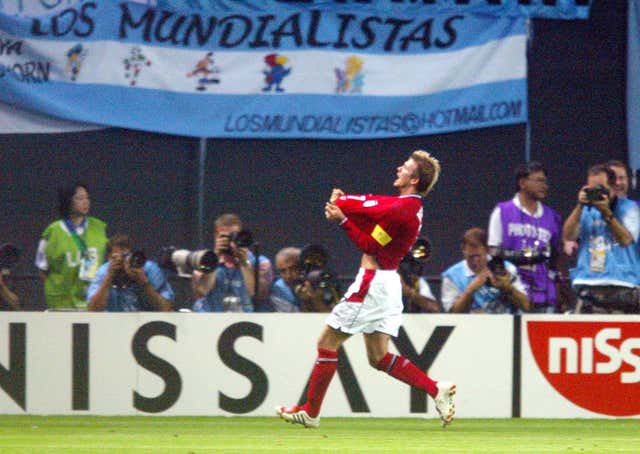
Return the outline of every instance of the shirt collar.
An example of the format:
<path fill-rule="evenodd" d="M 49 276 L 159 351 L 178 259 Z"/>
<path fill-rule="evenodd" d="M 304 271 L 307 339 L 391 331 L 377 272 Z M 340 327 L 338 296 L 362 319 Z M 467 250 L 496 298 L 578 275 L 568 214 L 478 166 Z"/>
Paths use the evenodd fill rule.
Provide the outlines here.
<path fill-rule="evenodd" d="M 523 206 L 519 199 L 518 193 L 517 192 L 513 199 L 514 204 L 524 213 L 535 218 L 540 218 L 543 214 L 543 207 L 541 202 L 539 201 L 536 202 L 536 210 L 534 214 L 533 215 L 528 212 Z"/>

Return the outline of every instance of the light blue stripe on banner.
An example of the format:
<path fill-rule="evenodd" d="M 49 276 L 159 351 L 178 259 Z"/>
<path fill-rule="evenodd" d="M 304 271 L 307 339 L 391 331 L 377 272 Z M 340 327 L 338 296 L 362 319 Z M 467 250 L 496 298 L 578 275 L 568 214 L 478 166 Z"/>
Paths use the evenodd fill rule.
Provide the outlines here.
<path fill-rule="evenodd" d="M 526 122 L 527 117 L 526 80 L 503 81 L 429 95 L 408 97 L 380 97 L 324 95 L 208 95 L 207 101 L 203 103 L 203 95 L 174 93 L 162 91 L 111 86 L 78 85 L 54 82 L 28 85 L 9 78 L 4 81 L 12 85 L 11 90 L 0 90 L 0 99 L 10 104 L 19 104 L 30 109 L 72 120 L 195 137 L 240 138 L 293 138 L 360 139 L 436 134 L 461 130 Z"/>
<path fill-rule="evenodd" d="M 240 50 L 285 52 L 292 50 L 318 49 L 354 53 L 395 53 L 400 54 L 449 52 L 511 36 L 526 34 L 525 17 L 496 17 L 488 15 L 460 14 L 439 15 L 417 14 L 413 15 L 384 12 L 376 14 L 364 14 L 354 7 L 350 14 L 339 14 L 334 11 L 308 10 L 293 12 L 287 9 L 266 13 L 226 11 L 216 15 L 209 11 L 198 14 L 157 10 L 142 4 L 104 0 L 100 2 L 85 2 L 63 12 L 31 19 L 0 14 L 0 29 L 15 37 L 72 42 L 115 41 L 180 49 L 195 49 L 221 51 Z"/>

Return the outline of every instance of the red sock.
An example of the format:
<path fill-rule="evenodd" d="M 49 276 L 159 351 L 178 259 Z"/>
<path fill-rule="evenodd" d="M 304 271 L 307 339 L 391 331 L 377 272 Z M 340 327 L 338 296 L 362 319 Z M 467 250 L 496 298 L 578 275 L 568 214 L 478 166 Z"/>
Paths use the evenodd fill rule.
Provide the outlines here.
<path fill-rule="evenodd" d="M 337 351 L 335 351 L 318 348 L 318 356 L 312 372 L 307 394 L 307 402 L 300 408 L 305 410 L 310 417 L 317 417 L 319 413 L 324 397 L 335 372 L 337 367 L 338 357 Z"/>
<path fill-rule="evenodd" d="M 387 373 L 393 377 L 418 389 L 426 391 L 430 396 L 435 397 L 438 391 L 436 382 L 434 381 L 410 361 L 402 356 L 392 354 L 388 352 L 377 365 L 378 369 Z"/>

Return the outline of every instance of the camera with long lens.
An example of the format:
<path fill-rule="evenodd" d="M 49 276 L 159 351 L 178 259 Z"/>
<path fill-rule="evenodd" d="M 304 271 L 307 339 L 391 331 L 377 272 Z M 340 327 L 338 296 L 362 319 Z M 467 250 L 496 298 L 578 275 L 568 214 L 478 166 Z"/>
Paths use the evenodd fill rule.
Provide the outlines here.
<path fill-rule="evenodd" d="M 14 245 L 10 243 L 5 243 L 0 246 L 0 270 L 7 270 L 11 268 L 17 264 L 19 260 L 21 255 L 21 251 Z"/>
<path fill-rule="evenodd" d="M 424 268 L 426 263 L 430 257 L 432 252 L 432 248 L 431 244 L 427 238 L 422 237 L 418 238 L 407 254 L 403 258 L 399 265 L 398 271 L 405 283 L 410 284 L 418 277 L 424 273 Z"/>
<path fill-rule="evenodd" d="M 327 267 L 330 256 L 327 250 L 322 245 L 316 244 L 311 244 L 304 247 L 301 252 L 299 260 L 299 265 L 301 272 L 301 276 L 296 282 L 294 288 L 308 281 L 313 290 L 319 290 L 324 304 L 329 305 L 337 300 L 339 292 L 338 284 L 334 275 Z"/>
<path fill-rule="evenodd" d="M 178 276 L 187 278 L 192 276 L 193 271 L 199 271 L 205 273 L 210 273 L 215 270 L 218 265 L 218 258 L 212 250 L 206 249 L 196 250 L 192 251 L 187 249 L 178 249 L 172 246 L 164 248 L 161 252 L 159 262 L 160 266 L 173 272 L 178 274 Z"/>
<path fill-rule="evenodd" d="M 252 232 L 247 230 L 243 230 L 236 232 L 232 232 L 228 234 L 224 234 L 219 236 L 229 238 L 230 247 L 220 252 L 227 254 L 232 254 L 233 250 L 233 247 L 244 248 L 249 248 L 254 245 L 254 241 Z"/>
<path fill-rule="evenodd" d="M 507 260 L 517 266 L 529 266 L 549 262 L 552 257 L 552 253 L 550 244 L 546 244 L 543 248 L 539 240 L 535 240 L 532 246 L 524 246 L 519 250 L 509 249 L 496 246 L 489 247 L 489 253 L 492 258 L 500 257 L 503 261 Z"/>
<path fill-rule="evenodd" d="M 605 196 L 608 196 L 608 190 L 602 185 L 598 185 L 594 187 L 586 187 L 584 190 L 587 199 L 590 204 L 599 201 L 604 200 Z"/>
<path fill-rule="evenodd" d="M 326 268 L 328 262 L 330 257 L 328 251 L 322 245 L 316 244 L 311 244 L 304 247 L 301 252 L 299 260 L 299 267 L 301 271 L 300 284 L 308 280 L 313 288 L 325 287 L 333 277 L 332 273 Z"/>

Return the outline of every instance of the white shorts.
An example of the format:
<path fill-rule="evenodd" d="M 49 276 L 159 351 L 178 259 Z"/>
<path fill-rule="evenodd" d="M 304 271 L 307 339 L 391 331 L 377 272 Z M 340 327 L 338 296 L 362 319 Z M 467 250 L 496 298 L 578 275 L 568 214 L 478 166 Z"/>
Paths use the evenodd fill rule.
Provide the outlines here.
<path fill-rule="evenodd" d="M 327 325 L 348 334 L 381 332 L 396 337 L 401 326 L 403 309 L 401 280 L 396 270 L 366 270 L 361 268 L 353 282 L 341 300 L 334 308 L 326 320 Z"/>

